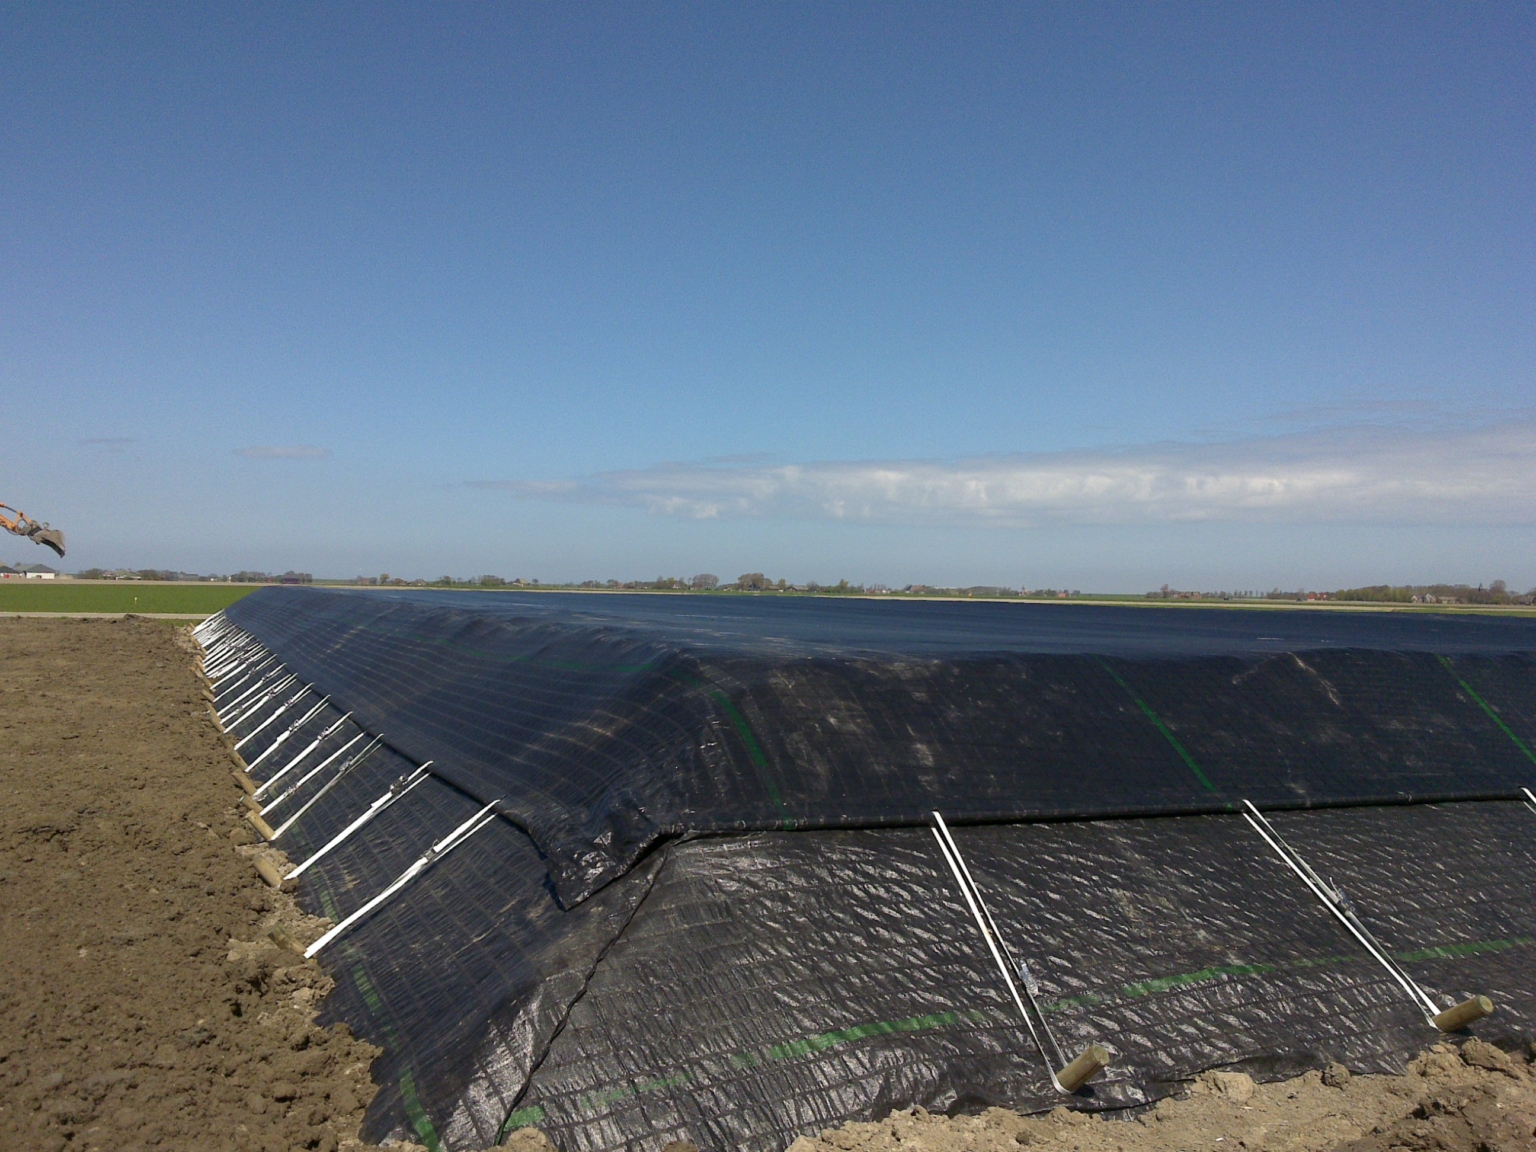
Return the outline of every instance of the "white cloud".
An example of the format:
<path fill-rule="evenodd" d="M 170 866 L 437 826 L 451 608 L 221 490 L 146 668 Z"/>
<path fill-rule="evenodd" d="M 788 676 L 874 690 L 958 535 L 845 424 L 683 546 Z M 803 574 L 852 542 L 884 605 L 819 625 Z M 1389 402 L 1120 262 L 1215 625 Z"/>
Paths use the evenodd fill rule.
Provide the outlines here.
<path fill-rule="evenodd" d="M 473 487 L 506 490 L 526 498 L 639 506 L 659 514 L 704 519 L 728 517 L 807 518 L 890 524 L 989 524 L 1014 526 L 1183 521 L 1536 523 L 1536 422 L 1522 418 L 1497 425 L 1432 433 L 1421 430 L 1357 428 L 1201 444 L 1158 444 L 1110 450 L 988 457 L 957 461 L 907 460 L 773 464 L 753 461 L 662 464 L 648 469 L 610 472 L 574 481 L 475 481 Z"/>
<path fill-rule="evenodd" d="M 235 450 L 235 454 L 249 459 L 319 459 L 331 457 L 332 453 L 328 448 L 304 445 L 294 446 L 254 446 Z"/>

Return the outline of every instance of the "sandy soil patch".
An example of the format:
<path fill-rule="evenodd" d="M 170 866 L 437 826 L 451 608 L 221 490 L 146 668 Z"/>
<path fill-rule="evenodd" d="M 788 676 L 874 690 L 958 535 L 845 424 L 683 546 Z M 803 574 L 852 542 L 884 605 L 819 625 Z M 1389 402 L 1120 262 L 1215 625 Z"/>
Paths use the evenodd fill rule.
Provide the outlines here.
<path fill-rule="evenodd" d="M 1529 1152 L 1536 1147 L 1536 1084 L 1527 1053 L 1509 1054 L 1473 1038 L 1460 1048 L 1440 1044 L 1411 1062 L 1404 1076 L 1352 1076 L 1341 1064 L 1288 1081 L 1259 1085 L 1245 1074 L 1217 1071 L 1202 1074 L 1183 1097 L 1166 1100 L 1136 1118 L 1103 1118 L 1060 1108 L 1044 1117 L 1026 1117 L 1001 1109 L 990 1109 L 980 1116 L 947 1118 L 917 1110 L 897 1113 L 878 1123 L 849 1125 L 796 1141 L 789 1152 L 1006 1152 L 1027 1145 L 1064 1152 L 1184 1152 L 1197 1149 L 1272 1152 Z"/>

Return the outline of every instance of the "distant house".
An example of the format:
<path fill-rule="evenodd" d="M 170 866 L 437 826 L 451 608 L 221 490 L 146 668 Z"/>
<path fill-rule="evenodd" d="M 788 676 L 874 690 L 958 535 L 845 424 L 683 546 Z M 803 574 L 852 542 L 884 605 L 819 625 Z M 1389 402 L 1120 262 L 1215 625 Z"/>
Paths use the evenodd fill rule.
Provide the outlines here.
<path fill-rule="evenodd" d="M 25 567 L 21 571 L 26 579 L 33 579 L 52 580 L 57 578 L 58 572 L 50 567 L 40 564 Z"/>
<path fill-rule="evenodd" d="M 25 577 L 23 572 L 7 565 L 0 565 L 0 579 L 8 580 L 13 579 L 21 579 Z"/>

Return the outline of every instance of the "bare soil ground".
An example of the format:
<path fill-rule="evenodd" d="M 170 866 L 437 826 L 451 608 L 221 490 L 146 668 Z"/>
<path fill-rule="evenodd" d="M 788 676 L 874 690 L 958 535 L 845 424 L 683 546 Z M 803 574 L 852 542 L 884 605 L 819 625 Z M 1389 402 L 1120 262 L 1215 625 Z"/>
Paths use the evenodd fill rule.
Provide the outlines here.
<path fill-rule="evenodd" d="M 1135 1119 L 1101 1118 L 1060 1108 L 1045 1117 L 1027 1117 L 993 1108 L 977 1117 L 946 1118 L 917 1111 L 896 1113 L 880 1123 L 852 1124 L 795 1142 L 789 1152 L 1018 1152 L 1020 1144 L 1065 1152 L 1184 1152 L 1195 1149 L 1282 1152 L 1529 1152 L 1536 1147 L 1536 1079 L 1526 1053 L 1509 1054 L 1473 1038 L 1460 1047 L 1440 1044 L 1411 1062 L 1404 1076 L 1352 1076 L 1340 1064 L 1287 1081 L 1257 1086 L 1246 1074 L 1216 1071 L 1201 1075 L 1185 1097 L 1165 1100 Z"/>
<path fill-rule="evenodd" d="M 308 942 L 323 929 L 256 877 L 251 857 L 257 853 L 223 747 L 204 710 L 183 633 L 162 621 L 0 619 L 0 1150 L 362 1150 L 356 1130 L 373 1089 L 367 1069 L 377 1051 L 341 1030 L 314 1027 L 315 1010 L 331 984 L 319 969 L 271 937 Z M 798 1152 L 1006 1152 L 1031 1143 L 1071 1152 L 1172 1152 L 1195 1149 L 1288 1152 L 1536 1152 L 1536 1083 L 1529 1052 L 1510 1054 L 1473 1040 L 1427 1051 L 1400 1077 L 1352 1077 L 1341 1067 L 1262 1087 L 1238 1073 L 1207 1072 L 1188 1093 L 1127 1122 L 1066 1112 L 1028 1118 L 996 1108 L 976 1117 L 943 1118 L 918 1110 L 796 1141 Z M 508 1141 L 523 1152 L 549 1152 L 545 1136 L 525 1128 Z"/>
<path fill-rule="evenodd" d="M 254 871 L 229 760 L 205 711 L 182 638 L 168 623 L 126 621 L 0 620 L 0 1149 L 333 1150 L 355 1141 L 363 1106 L 374 1093 L 367 1071 L 375 1051 L 341 1031 L 315 1028 L 313 1007 L 329 986 L 320 969 L 272 943 L 265 933 L 281 919 L 306 932 L 289 899 L 265 887 Z"/>

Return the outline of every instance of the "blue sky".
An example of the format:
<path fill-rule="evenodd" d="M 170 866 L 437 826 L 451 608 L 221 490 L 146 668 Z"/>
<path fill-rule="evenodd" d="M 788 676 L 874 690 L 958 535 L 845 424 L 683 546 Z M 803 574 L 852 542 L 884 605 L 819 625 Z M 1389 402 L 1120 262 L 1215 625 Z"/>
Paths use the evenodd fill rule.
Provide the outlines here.
<path fill-rule="evenodd" d="M 1138 591 L 1155 586 L 1267 588 L 1442 579 L 1536 584 L 1536 68 L 1536 9 L 1510 5 L 879 5 L 6 5 L 0 8 L 0 376 L 9 433 L 0 449 L 0 498 L 67 530 L 70 567 L 117 565 L 577 579 L 763 570 L 792 580 L 975 583 Z M 13 538 L 0 560 L 36 562 L 38 549 Z"/>

